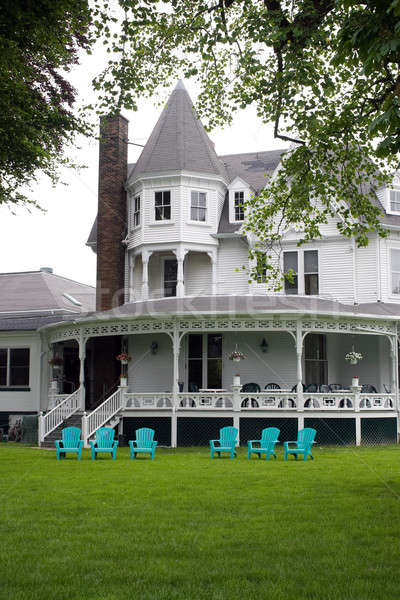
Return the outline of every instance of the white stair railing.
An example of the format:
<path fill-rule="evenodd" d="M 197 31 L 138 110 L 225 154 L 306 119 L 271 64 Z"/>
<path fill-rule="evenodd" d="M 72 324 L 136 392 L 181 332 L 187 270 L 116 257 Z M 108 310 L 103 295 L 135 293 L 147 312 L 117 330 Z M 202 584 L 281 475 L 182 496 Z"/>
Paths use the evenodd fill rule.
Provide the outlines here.
<path fill-rule="evenodd" d="M 88 414 L 84 413 L 82 421 L 82 433 L 85 447 L 88 447 L 88 441 L 94 434 L 97 430 L 111 420 L 113 416 L 117 414 L 123 408 L 123 403 L 124 389 L 118 388 L 119 389 L 115 392 L 94 410 Z"/>
<path fill-rule="evenodd" d="M 46 436 L 48 435 L 80 408 L 81 402 L 81 388 L 78 388 L 76 391 L 69 395 L 50 411 L 44 415 L 40 412 L 39 419 L 39 443 L 43 442 Z"/>

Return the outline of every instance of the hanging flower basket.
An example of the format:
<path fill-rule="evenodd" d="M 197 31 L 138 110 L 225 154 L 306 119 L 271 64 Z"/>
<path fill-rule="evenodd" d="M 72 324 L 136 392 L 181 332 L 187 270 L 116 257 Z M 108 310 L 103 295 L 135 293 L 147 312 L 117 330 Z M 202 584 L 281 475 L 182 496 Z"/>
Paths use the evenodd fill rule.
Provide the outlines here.
<path fill-rule="evenodd" d="M 228 359 L 233 361 L 235 362 L 239 362 L 244 359 L 246 358 L 246 356 L 236 348 L 233 352 L 229 354 Z"/>
<path fill-rule="evenodd" d="M 121 364 L 126 364 L 131 360 L 131 356 L 126 353 L 127 352 L 123 352 L 117 356 L 116 357 L 117 360 L 121 362 Z"/>
<path fill-rule="evenodd" d="M 355 366 L 358 362 L 359 361 L 363 359 L 363 355 L 360 353 L 353 351 L 351 351 L 345 355 L 345 360 L 351 364 Z"/>
<path fill-rule="evenodd" d="M 60 356 L 56 355 L 54 357 L 50 358 L 49 363 L 51 365 L 55 368 L 59 368 L 61 367 L 63 363 L 63 359 Z"/>

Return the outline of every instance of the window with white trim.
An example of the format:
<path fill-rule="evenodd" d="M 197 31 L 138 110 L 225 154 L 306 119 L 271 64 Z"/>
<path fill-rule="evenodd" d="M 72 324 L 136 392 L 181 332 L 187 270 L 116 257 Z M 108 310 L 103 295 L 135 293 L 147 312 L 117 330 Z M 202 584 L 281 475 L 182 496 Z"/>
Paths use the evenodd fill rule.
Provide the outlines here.
<path fill-rule="evenodd" d="M 285 275 L 289 273 L 290 279 L 286 277 L 285 278 L 284 284 L 285 288 L 285 293 L 291 295 L 296 295 L 299 293 L 298 288 L 298 255 L 297 251 L 289 251 L 283 253 L 283 270 Z"/>
<path fill-rule="evenodd" d="M 285 293 L 289 295 L 319 295 L 319 281 L 318 250 L 305 250 L 303 251 L 285 251 L 283 254 L 283 273 L 290 273 L 290 279 L 285 277 L 284 285 Z"/>
<path fill-rule="evenodd" d="M 29 387 L 29 374 L 30 352 L 30 348 L 0 348 L 0 387 Z"/>
<path fill-rule="evenodd" d="M 267 255 L 263 253 L 259 254 L 257 254 L 257 277 L 256 279 L 257 283 L 266 283 L 267 279 Z"/>
<path fill-rule="evenodd" d="M 133 220 L 132 224 L 134 228 L 140 225 L 141 204 L 141 199 L 140 195 L 136 196 L 135 196 L 133 204 Z"/>
<path fill-rule="evenodd" d="M 400 214 L 400 189 L 391 189 L 390 191 L 389 189 L 390 210 L 393 212 L 399 212 Z"/>
<path fill-rule="evenodd" d="M 244 191 L 235 191 L 234 194 L 234 220 L 237 221 L 243 221 L 244 219 Z"/>
<path fill-rule="evenodd" d="M 400 249 L 391 249 L 391 284 L 392 294 L 396 295 L 400 294 Z"/>
<path fill-rule="evenodd" d="M 171 219 L 171 193 L 168 189 L 168 191 L 155 191 L 155 221 L 162 221 Z"/>
<path fill-rule="evenodd" d="M 319 284 L 318 261 L 318 251 L 314 250 L 304 251 L 304 291 L 305 295 L 318 295 L 319 291 Z"/>
<path fill-rule="evenodd" d="M 191 190 L 191 197 L 190 220 L 195 221 L 206 222 L 207 200 L 207 196 L 205 192 Z"/>

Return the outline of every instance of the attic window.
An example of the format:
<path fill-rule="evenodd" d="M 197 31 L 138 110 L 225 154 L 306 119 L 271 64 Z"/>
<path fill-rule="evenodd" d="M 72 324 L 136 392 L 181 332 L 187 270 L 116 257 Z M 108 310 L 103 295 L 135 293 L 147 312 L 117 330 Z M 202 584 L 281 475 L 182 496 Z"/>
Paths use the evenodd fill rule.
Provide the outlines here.
<path fill-rule="evenodd" d="M 242 191 L 238 191 L 234 192 L 234 215 L 235 221 L 243 221 L 244 219 L 244 192 Z"/>
<path fill-rule="evenodd" d="M 73 304 L 77 306 L 82 306 L 81 302 L 79 301 L 75 298 L 69 294 L 65 293 L 63 293 L 63 296 Z"/>
<path fill-rule="evenodd" d="M 400 214 L 400 189 L 393 189 L 391 190 L 390 191 L 390 210 L 393 212 L 399 212 Z"/>

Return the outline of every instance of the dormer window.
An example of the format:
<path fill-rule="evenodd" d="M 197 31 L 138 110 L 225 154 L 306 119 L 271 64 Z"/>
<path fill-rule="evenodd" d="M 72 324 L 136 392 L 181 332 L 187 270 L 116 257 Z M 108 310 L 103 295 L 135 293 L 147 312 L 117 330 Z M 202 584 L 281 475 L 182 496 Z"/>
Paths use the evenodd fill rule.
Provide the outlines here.
<path fill-rule="evenodd" d="M 243 221 L 244 219 L 244 191 L 235 191 L 234 194 L 234 220 L 237 221 Z"/>
<path fill-rule="evenodd" d="M 400 188 L 398 189 L 391 189 L 390 192 L 390 211 L 392 212 L 396 212 L 400 213 Z"/>
<path fill-rule="evenodd" d="M 155 221 L 162 221 L 171 219 L 171 191 L 156 191 L 155 194 Z"/>
<path fill-rule="evenodd" d="M 193 221 L 206 222 L 207 198 L 206 192 L 195 191 L 191 191 L 191 206 L 190 219 Z"/>
<path fill-rule="evenodd" d="M 141 200 L 140 195 L 139 195 L 134 198 L 134 202 L 133 209 L 134 209 L 133 214 L 133 226 L 134 228 L 140 225 L 140 218 L 141 204 Z"/>

